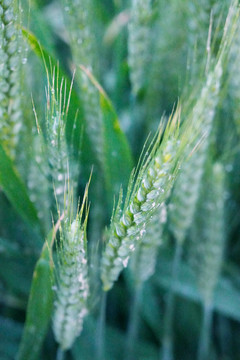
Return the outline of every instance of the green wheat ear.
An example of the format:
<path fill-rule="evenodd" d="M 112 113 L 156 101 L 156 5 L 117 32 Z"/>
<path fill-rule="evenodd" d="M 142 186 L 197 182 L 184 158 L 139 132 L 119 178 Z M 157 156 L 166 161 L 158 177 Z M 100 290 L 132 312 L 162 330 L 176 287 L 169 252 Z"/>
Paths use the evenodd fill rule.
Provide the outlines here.
<path fill-rule="evenodd" d="M 98 90 L 96 88 L 92 83 L 87 75 L 88 72 L 93 73 L 95 77 L 98 73 L 97 68 L 98 58 L 96 52 L 97 45 L 94 30 L 94 11 L 92 1 L 88 0 L 62 0 L 67 28 L 69 31 L 70 44 L 73 55 L 73 60 L 75 67 L 81 65 L 86 71 L 78 70 L 76 73 L 76 81 L 80 90 L 80 97 L 82 101 L 85 119 L 85 127 L 93 148 L 95 150 L 98 161 L 102 166 L 103 158 L 103 134 L 102 115 L 100 106 Z"/>
<path fill-rule="evenodd" d="M 159 248 L 162 244 L 162 237 L 164 226 L 166 222 L 167 218 L 167 208 L 164 202 L 152 217 L 149 222 L 147 227 L 142 237 L 141 242 L 136 245 L 136 250 L 131 260 L 131 267 L 132 273 L 134 277 L 135 283 L 139 285 L 146 281 L 154 274 L 157 258 Z"/>
<path fill-rule="evenodd" d="M 144 87 L 146 79 L 147 68 L 149 64 L 150 58 L 151 32 L 151 21 L 153 11 L 152 6 L 152 0 L 132 0 L 131 15 L 130 21 L 128 29 L 129 34 L 128 45 L 128 60 L 130 71 L 130 78 L 132 86 L 132 91 L 136 96 Z"/>
<path fill-rule="evenodd" d="M 224 244 L 225 233 L 224 222 L 224 193 L 225 189 L 224 182 L 224 168 L 220 163 L 216 163 L 212 167 L 208 165 L 208 168 L 205 174 L 201 188 L 197 211 L 195 216 L 194 225 L 191 229 L 191 235 L 192 243 L 189 260 L 197 276 L 199 288 L 204 302 L 208 303 L 212 302 L 213 293 L 218 279 L 222 263 L 222 259 Z"/>
<path fill-rule="evenodd" d="M 165 132 L 164 137 L 160 145 L 158 138 L 152 151 L 138 174 L 135 184 L 133 177 L 130 180 L 127 198 L 122 211 L 121 207 L 122 195 L 120 195 L 119 203 L 113 217 L 107 236 L 107 240 L 101 263 L 101 276 L 104 290 L 109 290 L 117 279 L 123 268 L 127 266 L 130 257 L 134 251 L 137 244 L 141 242 L 147 228 L 150 219 L 169 196 L 169 192 L 174 182 L 176 170 L 179 158 L 181 140 L 179 138 L 178 124 L 179 116 L 179 109 L 177 109 Z"/>
<path fill-rule="evenodd" d="M 195 136 L 195 145 L 196 149 L 190 158 L 183 163 L 181 171 L 174 187 L 169 209 L 170 227 L 177 241 L 182 244 L 185 239 L 186 233 L 192 222 L 199 194 L 200 187 L 206 161 L 207 155 L 214 118 L 219 99 L 219 95 L 224 67 L 231 48 L 232 41 L 236 28 L 236 24 L 238 17 L 238 11 L 234 12 L 236 9 L 233 4 L 230 8 L 226 23 L 224 33 L 217 59 L 214 65 L 206 78 L 206 83 L 203 87 L 199 98 L 189 115 L 192 119 L 193 127 L 193 136 L 198 133 L 198 137 Z M 202 144 L 198 141 L 203 139 Z"/>
<path fill-rule="evenodd" d="M 70 349 L 75 340 L 80 334 L 82 330 L 84 317 L 88 314 L 87 302 L 89 294 L 88 266 L 87 253 L 87 245 L 86 230 L 88 214 L 88 208 L 86 204 L 88 188 L 87 186 L 82 205 L 80 210 L 74 218 L 73 213 L 73 208 L 71 200 L 73 194 L 68 194 L 69 203 L 60 228 L 60 242 L 57 248 L 57 258 L 58 262 L 56 266 L 55 276 L 56 280 L 54 309 L 53 318 L 53 330 L 56 340 L 59 344 L 62 350 L 66 350 Z M 83 212 L 86 207 L 86 215 L 83 220 Z"/>
<path fill-rule="evenodd" d="M 240 24 L 239 22 L 237 29 L 233 42 L 233 45 L 231 49 L 229 63 L 228 62 L 229 84 L 229 91 L 231 99 L 233 103 L 233 116 L 239 136 L 240 136 L 240 75 L 239 71 L 240 53 Z"/>
<path fill-rule="evenodd" d="M 199 290 L 202 298 L 203 308 L 203 318 L 198 351 L 198 360 L 204 360 L 209 358 L 210 345 L 213 308 L 213 300 L 215 288 L 219 278 L 222 265 L 225 240 L 224 211 L 224 167 L 219 163 L 212 165 L 208 165 L 200 192 L 198 207 L 193 225 L 190 233 L 191 239 L 189 262 L 196 275 Z"/>
<path fill-rule="evenodd" d="M 54 69 L 51 81 L 50 81 L 48 73 L 48 82 L 47 99 L 46 116 L 47 134 L 46 138 L 47 142 L 47 150 L 50 174 L 52 179 L 56 198 L 60 211 L 63 211 L 64 207 L 64 195 L 66 184 L 69 180 L 74 192 L 73 199 L 75 199 L 77 183 L 78 168 L 73 156 L 73 150 L 68 147 L 65 132 L 69 106 L 70 103 L 71 89 L 69 94 L 66 93 L 66 83 L 64 79 L 59 79 L 58 69 Z"/>
<path fill-rule="evenodd" d="M 20 93 L 20 71 L 22 60 L 19 52 L 21 51 L 20 44 L 20 33 L 18 29 L 19 25 L 18 9 L 17 8 L 18 3 L 14 0 L 0 0 L 0 120 L 0 138 L 6 150 L 11 157 L 15 159 L 15 151 L 21 126 L 22 116 Z"/>

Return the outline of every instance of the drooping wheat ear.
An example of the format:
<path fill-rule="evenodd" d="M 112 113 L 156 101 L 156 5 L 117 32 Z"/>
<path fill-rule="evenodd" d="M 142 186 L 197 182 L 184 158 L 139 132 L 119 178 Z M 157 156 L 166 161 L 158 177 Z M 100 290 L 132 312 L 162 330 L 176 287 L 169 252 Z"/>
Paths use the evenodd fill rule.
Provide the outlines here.
<path fill-rule="evenodd" d="M 165 202 L 174 181 L 179 152 L 178 125 L 177 123 L 179 115 L 177 110 L 165 134 L 163 141 L 160 146 L 158 140 L 154 149 L 139 174 L 135 186 L 131 178 L 128 192 L 123 211 L 121 207 L 122 196 L 121 193 L 119 203 L 113 217 L 107 236 L 107 243 L 102 257 L 101 266 L 101 277 L 105 291 L 110 289 L 122 270 L 127 265 L 129 258 L 135 249 L 137 243 L 141 241 L 146 230 L 151 216 L 153 216 L 160 206 Z"/>
<path fill-rule="evenodd" d="M 228 65 L 229 79 L 229 91 L 233 105 L 233 116 L 236 126 L 237 131 L 240 137 L 240 81 L 240 75 L 239 71 L 240 55 L 240 24 L 238 24 L 238 27 L 234 38 L 233 45 L 230 52 L 230 57 Z"/>
<path fill-rule="evenodd" d="M 189 260 L 196 273 L 198 279 L 199 287 L 204 302 L 211 303 L 213 294 L 219 275 L 221 267 L 224 244 L 225 231 L 224 226 L 224 168 L 220 163 L 216 163 L 209 170 L 209 165 L 205 174 L 201 188 L 197 211 L 195 217 L 194 225 L 191 229 L 191 235 L 192 243 Z"/>
<path fill-rule="evenodd" d="M 91 0 L 62 0 L 63 4 L 67 27 L 68 27 L 71 47 L 73 55 L 73 59 L 75 66 L 82 65 L 88 71 L 92 73 L 96 76 L 97 70 L 97 65 L 96 42 L 93 23 L 94 19 L 93 8 L 93 4 Z M 103 150 L 102 118 L 101 113 L 98 91 L 92 83 L 87 75 L 85 71 L 77 71 L 76 76 L 76 80 L 80 89 L 80 95 L 83 102 L 83 107 L 86 123 L 86 129 L 93 148 L 96 152 L 97 158 L 100 163 L 102 162 Z"/>
<path fill-rule="evenodd" d="M 152 217 L 149 222 L 140 243 L 136 244 L 136 250 L 131 260 L 131 268 L 135 281 L 139 285 L 146 281 L 154 274 L 158 251 L 162 243 L 162 238 L 163 228 L 167 218 L 167 209 L 165 203 L 162 203 L 160 207 Z"/>
<path fill-rule="evenodd" d="M 0 138 L 6 150 L 11 157 L 15 159 L 15 150 L 21 125 L 22 114 L 20 92 L 20 73 L 21 61 L 19 41 L 20 39 L 20 33 L 18 28 L 18 20 L 17 1 L 13 0 L 0 0 Z"/>
<path fill-rule="evenodd" d="M 68 148 L 66 138 L 65 130 L 69 104 L 70 100 L 71 92 L 67 96 L 66 91 L 66 84 L 63 78 L 60 84 L 58 83 L 59 77 L 56 69 L 52 78 L 52 82 L 48 81 L 47 102 L 46 116 L 47 130 L 47 143 L 50 172 L 55 190 L 56 198 L 60 211 L 63 211 L 64 205 L 64 198 L 65 184 L 70 182 L 76 192 L 76 186 L 78 169 L 73 157 L 73 152 Z"/>
<path fill-rule="evenodd" d="M 73 219 L 73 206 L 69 200 L 68 209 L 60 228 L 60 243 L 57 249 L 57 253 L 58 263 L 56 267 L 56 278 L 55 297 L 53 320 L 53 330 L 56 340 L 59 344 L 62 350 L 70 349 L 76 338 L 80 335 L 83 325 L 83 321 L 88 312 L 87 303 L 89 292 L 88 272 L 87 249 L 86 229 L 87 221 L 87 214 L 83 222 L 82 219 L 87 193 L 87 189 L 80 212 Z"/>
<path fill-rule="evenodd" d="M 128 42 L 128 62 L 130 70 L 130 78 L 132 86 L 132 92 L 136 95 L 144 88 L 146 77 L 147 69 L 149 64 L 150 56 L 151 35 L 151 31 L 152 5 L 152 0 L 132 0 L 131 16 L 128 28 L 129 35 Z"/>

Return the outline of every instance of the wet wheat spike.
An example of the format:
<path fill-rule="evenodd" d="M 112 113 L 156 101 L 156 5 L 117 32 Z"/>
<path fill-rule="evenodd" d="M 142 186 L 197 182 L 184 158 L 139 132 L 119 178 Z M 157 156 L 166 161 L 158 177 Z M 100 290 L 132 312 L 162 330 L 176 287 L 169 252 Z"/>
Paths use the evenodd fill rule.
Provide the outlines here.
<path fill-rule="evenodd" d="M 177 152 L 179 144 L 176 135 L 170 134 L 156 151 L 148 165 L 140 175 L 130 198 L 126 201 L 123 212 L 118 208 L 111 224 L 107 237 L 108 237 L 105 250 L 102 257 L 101 270 L 101 277 L 103 284 L 104 290 L 109 290 L 112 286 L 114 282 L 118 277 L 123 268 L 127 266 L 129 258 L 135 249 L 136 245 L 142 238 L 147 228 L 150 217 L 155 214 L 156 210 L 163 204 L 169 195 L 169 191 L 174 181 L 174 173 L 176 168 L 177 158 Z"/>
<path fill-rule="evenodd" d="M 65 83 L 63 78 L 60 85 L 58 83 L 58 76 L 57 74 L 53 76 L 52 84 L 49 83 L 48 92 L 46 116 L 47 124 L 47 144 L 50 172 L 52 179 L 55 192 L 56 198 L 60 211 L 63 211 L 64 205 L 64 193 L 67 183 L 70 182 L 75 192 L 76 190 L 76 186 L 78 169 L 73 157 L 73 152 L 68 148 L 65 131 L 68 109 L 68 100 L 71 94 L 68 94 L 68 99 L 67 97 Z"/>
<path fill-rule="evenodd" d="M 81 223 L 81 218 L 78 214 L 76 218 L 72 222 L 70 218 L 65 219 L 60 231 L 60 244 L 57 255 L 58 255 L 58 265 L 56 269 L 56 297 L 54 306 L 53 325 L 53 329 L 56 340 L 59 344 L 63 351 L 71 348 L 71 347 L 77 336 L 79 336 L 81 332 L 84 318 L 88 312 L 87 307 L 87 302 L 89 290 L 88 279 L 88 268 L 86 248 L 86 222 L 83 226 Z"/>
<path fill-rule="evenodd" d="M 6 150 L 11 157 L 15 158 L 15 149 L 18 141 L 18 137 L 21 125 L 22 115 L 20 95 L 20 76 L 21 58 L 19 53 L 20 49 L 19 40 L 20 39 L 19 30 L 17 29 L 18 23 L 17 11 L 15 11 L 17 7 L 17 2 L 13 0 L 1 0 L 0 3 L 0 106 L 0 138 Z"/>
<path fill-rule="evenodd" d="M 194 225 L 191 230 L 191 235 L 192 243 L 189 260 L 196 274 L 198 281 L 199 289 L 202 295 L 204 302 L 208 304 L 212 304 L 212 298 L 221 268 L 223 255 L 225 233 L 224 220 L 224 168 L 220 163 L 216 163 L 213 168 L 207 171 L 201 189 L 201 193 L 198 204 L 198 210 L 195 218 Z"/>
<path fill-rule="evenodd" d="M 194 215 L 196 204 L 199 194 L 199 190 L 204 169 L 211 130 L 214 117 L 219 98 L 219 93 L 222 75 L 222 65 L 220 61 L 216 65 L 214 70 L 208 75 L 206 84 L 202 90 L 200 96 L 195 105 L 191 114 L 193 126 L 193 144 L 199 144 L 191 156 L 182 164 L 181 171 L 176 181 L 171 199 L 171 204 L 169 208 L 170 222 L 171 229 L 177 241 L 182 243 L 185 239 L 186 233 L 192 221 Z M 194 139 L 197 133 L 198 137 Z"/>
<path fill-rule="evenodd" d="M 157 258 L 159 248 L 162 244 L 162 238 L 163 228 L 167 218 L 167 213 L 166 206 L 163 202 L 162 204 L 150 220 L 147 227 L 145 231 L 142 231 L 143 235 L 140 243 L 136 245 L 136 250 L 131 260 L 131 269 L 136 283 L 141 284 L 146 281 L 154 274 Z"/>

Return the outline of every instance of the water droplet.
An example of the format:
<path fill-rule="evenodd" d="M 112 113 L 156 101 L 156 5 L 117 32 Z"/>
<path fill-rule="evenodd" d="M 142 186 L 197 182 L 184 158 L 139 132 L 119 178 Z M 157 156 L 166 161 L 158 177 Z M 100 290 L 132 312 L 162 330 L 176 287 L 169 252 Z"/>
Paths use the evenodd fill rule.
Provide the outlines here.
<path fill-rule="evenodd" d="M 143 228 L 140 232 L 140 235 L 143 236 L 146 232 L 145 228 L 144 230 Z"/>
<path fill-rule="evenodd" d="M 123 266 L 126 268 L 128 264 L 129 259 L 129 255 L 124 261 L 123 259 Z"/>

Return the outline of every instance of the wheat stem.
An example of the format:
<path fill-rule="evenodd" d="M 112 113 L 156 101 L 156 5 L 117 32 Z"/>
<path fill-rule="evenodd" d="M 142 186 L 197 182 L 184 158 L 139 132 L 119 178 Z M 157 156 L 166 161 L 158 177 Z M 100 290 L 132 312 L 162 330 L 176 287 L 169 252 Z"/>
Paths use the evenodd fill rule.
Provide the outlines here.
<path fill-rule="evenodd" d="M 103 291 L 102 291 L 101 296 L 101 301 L 100 312 L 98 321 L 98 325 L 96 331 L 96 360 L 104 360 L 105 358 L 105 334 L 106 314 L 107 297 L 107 293 Z"/>
<path fill-rule="evenodd" d="M 177 242 L 176 245 L 173 263 L 171 277 L 171 283 L 169 291 L 167 295 L 166 307 L 166 311 L 164 319 L 164 331 L 163 338 L 162 353 L 161 360 L 173 360 L 173 323 L 175 304 L 175 296 L 174 291 L 176 287 L 178 279 L 178 273 L 182 255 L 182 246 L 180 242 Z"/>
<path fill-rule="evenodd" d="M 65 356 L 65 351 L 63 351 L 59 346 L 57 352 L 56 360 L 64 360 Z"/>
<path fill-rule="evenodd" d="M 132 360 L 136 359 L 136 355 L 135 352 L 137 339 L 138 335 L 139 315 L 139 306 L 141 302 L 142 290 L 142 284 L 140 283 L 136 285 L 133 297 L 132 298 L 130 314 L 129 323 L 127 334 L 126 348 L 125 353 L 125 360 Z"/>
<path fill-rule="evenodd" d="M 198 360 L 204 360 L 208 359 L 209 353 L 210 339 L 212 320 L 212 307 L 211 303 L 205 302 L 203 306 L 203 320 L 200 337 L 198 352 Z"/>

